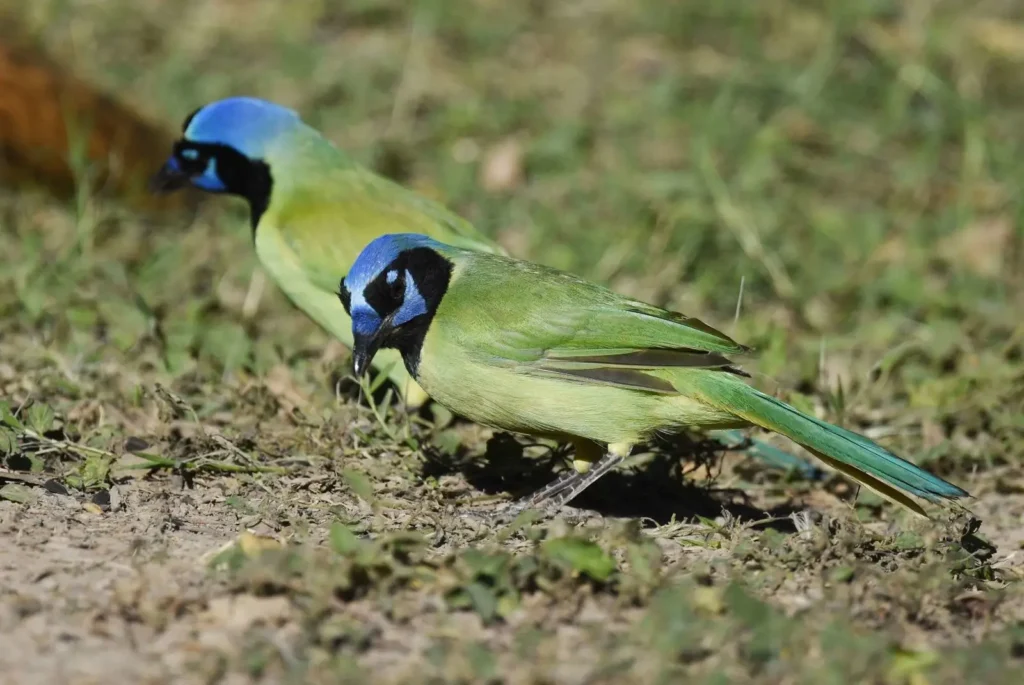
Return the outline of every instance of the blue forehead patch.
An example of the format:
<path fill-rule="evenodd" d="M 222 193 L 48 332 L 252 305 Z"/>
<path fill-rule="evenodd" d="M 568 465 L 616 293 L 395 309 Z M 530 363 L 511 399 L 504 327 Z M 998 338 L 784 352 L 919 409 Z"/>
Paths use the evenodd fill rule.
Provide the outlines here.
<path fill-rule="evenodd" d="M 425 235 L 406 233 L 408 234 L 388 234 L 374 239 L 363 249 L 346 276 L 345 283 L 355 302 L 357 296 L 393 262 L 403 252 L 419 247 L 437 248 L 443 245 Z M 393 279 L 390 273 L 385 277 L 390 284 L 399 277 L 395 271 Z"/>
<path fill-rule="evenodd" d="M 233 97 L 210 103 L 197 112 L 184 132 L 183 137 L 190 142 L 226 145 L 233 148 L 250 159 L 261 159 L 267 145 L 281 135 L 293 130 L 301 124 L 301 119 L 295 111 L 268 101 L 250 97 Z"/>

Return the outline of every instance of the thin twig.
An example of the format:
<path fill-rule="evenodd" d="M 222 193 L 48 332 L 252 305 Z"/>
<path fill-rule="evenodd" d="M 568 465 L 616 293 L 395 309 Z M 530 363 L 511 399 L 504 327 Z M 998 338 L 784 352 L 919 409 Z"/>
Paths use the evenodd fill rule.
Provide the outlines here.
<path fill-rule="evenodd" d="M 734 316 L 733 327 L 733 331 L 735 332 L 740 317 L 745 285 L 745 276 L 741 274 L 741 278 Z"/>
<path fill-rule="evenodd" d="M 716 211 L 726 227 L 732 231 L 744 252 L 748 257 L 761 263 L 764 267 L 777 294 L 788 301 L 795 295 L 796 289 L 784 266 L 777 256 L 768 252 L 761 241 L 755 222 L 733 199 L 726 184 L 714 167 L 708 153 L 699 156 L 698 167 L 702 173 L 706 185 L 712 197 Z"/>

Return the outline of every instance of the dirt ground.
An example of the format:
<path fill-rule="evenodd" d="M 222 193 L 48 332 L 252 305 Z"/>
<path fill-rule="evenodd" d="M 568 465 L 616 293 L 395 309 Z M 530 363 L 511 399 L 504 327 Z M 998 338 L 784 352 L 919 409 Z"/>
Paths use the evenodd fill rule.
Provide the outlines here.
<path fill-rule="evenodd" d="M 602 645 L 643 625 L 649 599 L 628 601 L 584 586 L 564 589 L 547 598 L 538 589 L 502 623 L 487 625 L 480 614 L 439 609 L 445 581 L 397 593 L 404 610 L 371 595 L 341 601 L 334 587 L 334 611 L 360 633 L 357 642 L 339 641 L 352 654 L 352 663 L 320 673 L 308 633 L 326 608 L 315 606 L 316 591 L 278 578 L 280 567 L 239 582 L 210 564 L 228 546 L 275 547 L 277 542 L 322 547 L 335 510 L 378 531 L 416 529 L 431 539 L 432 555 L 444 556 L 462 545 L 493 546 L 493 532 L 453 515 L 451 504 L 418 512 L 371 507 L 340 485 L 336 473 L 312 471 L 285 485 L 269 480 L 247 484 L 233 476 L 184 478 L 173 476 L 122 479 L 99 497 L 70 494 L 53 480 L 33 489 L 30 503 L 0 502 L 0 588 L 0 669 L 6 682 L 250 682 L 253 676 L 271 681 L 343 677 L 381 682 L 419 682 L 433 669 L 433 679 L 476 682 L 481 676 L 473 656 L 437 661 L 437 641 L 461 642 L 468 635 L 495 651 L 500 677 L 493 682 L 618 682 L 612 674 L 601 675 Z M 848 531 L 850 511 L 832 496 L 807 492 L 805 498 L 815 515 L 784 519 L 785 536 L 799 538 L 829 528 L 829 544 L 848 545 L 853 557 L 887 569 L 854 583 L 845 597 L 822 582 L 835 563 L 817 563 L 800 544 L 768 566 L 736 547 L 769 544 L 755 533 L 732 531 L 727 546 L 682 545 L 680 541 L 706 537 L 706 526 L 671 524 L 647 527 L 666 577 L 706 573 L 715 580 L 696 590 L 714 590 L 723 577 L 718 561 L 739 571 L 787 615 L 798 618 L 810 610 L 853 602 L 858 623 L 891 630 L 896 625 L 904 648 L 931 650 L 989 636 L 993 625 L 1024 621 L 1024 599 L 1018 591 L 997 599 L 976 584 L 933 579 L 920 588 L 921 575 L 935 570 L 916 555 L 889 550 L 867 531 Z M 1024 495 L 983 492 L 973 510 L 984 522 L 980 531 L 999 551 L 987 559 L 996 577 L 1019 577 L 1024 570 Z M 624 502 L 616 493 L 624 484 L 611 477 L 590 499 L 591 519 L 570 522 L 592 532 L 618 528 L 631 520 L 600 515 L 625 504 L 658 514 L 669 502 Z M 512 648 L 525 627 L 544 627 L 542 649 L 532 667 L 514 660 Z M 657 672 L 632 667 L 620 673 L 631 682 L 656 682 Z M 691 488 L 690 497 L 721 505 L 732 498 Z M 512 551 L 528 548 L 528 535 L 514 535 L 498 544 Z M 696 605 L 717 616 L 719 598 L 697 594 Z M 763 520 L 756 507 L 745 506 L 737 524 Z M 831 513 L 847 523 L 829 527 L 813 518 Z M 299 490 L 316 504 L 280 502 Z M 641 640 L 632 650 L 647 653 L 653 641 Z M 887 525 L 867 526 L 885 539 Z M 569 523 L 546 524 L 566 535 Z"/>

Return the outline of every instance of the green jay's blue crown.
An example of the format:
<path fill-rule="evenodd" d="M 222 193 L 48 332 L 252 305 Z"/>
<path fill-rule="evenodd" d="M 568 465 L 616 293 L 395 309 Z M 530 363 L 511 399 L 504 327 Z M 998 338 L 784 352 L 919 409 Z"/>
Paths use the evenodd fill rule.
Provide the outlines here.
<path fill-rule="evenodd" d="M 362 251 L 341 284 L 343 300 L 347 300 L 355 334 L 367 336 L 376 334 L 385 317 L 390 317 L 389 325 L 397 327 L 417 317 L 428 313 L 428 306 L 413 276 L 408 269 L 402 267 L 400 257 L 418 248 L 435 249 L 443 245 L 427 236 L 416 234 L 388 234 L 371 241 Z"/>
<path fill-rule="evenodd" d="M 250 97 L 231 97 L 211 103 L 197 110 L 184 127 L 183 138 L 189 142 L 222 145 L 232 148 L 250 159 L 259 159 L 264 155 L 267 144 L 301 124 L 301 119 L 295 111 L 268 101 Z"/>

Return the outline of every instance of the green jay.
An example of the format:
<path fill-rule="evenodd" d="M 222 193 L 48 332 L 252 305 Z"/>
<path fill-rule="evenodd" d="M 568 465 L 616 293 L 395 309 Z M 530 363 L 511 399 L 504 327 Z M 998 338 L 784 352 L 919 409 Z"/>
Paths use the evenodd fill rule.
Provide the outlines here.
<path fill-rule="evenodd" d="M 746 383 L 747 375 L 729 358 L 749 349 L 699 320 L 638 301 L 564 272 L 529 262 L 444 244 L 426 235 L 404 233 L 377 237 L 362 251 L 340 284 L 339 298 L 351 316 L 355 373 L 362 374 L 382 349 L 398 350 L 410 374 L 435 401 L 471 420 L 503 430 L 566 441 L 575 445 L 574 468 L 512 509 L 543 504 L 558 508 L 620 463 L 636 445 L 659 433 L 758 426 L 786 436 L 847 476 L 923 516 L 927 515 L 915 498 L 936 502 L 966 497 L 969 493 L 897 456 L 866 437 L 805 414 Z"/>

